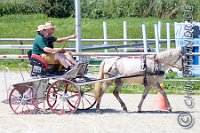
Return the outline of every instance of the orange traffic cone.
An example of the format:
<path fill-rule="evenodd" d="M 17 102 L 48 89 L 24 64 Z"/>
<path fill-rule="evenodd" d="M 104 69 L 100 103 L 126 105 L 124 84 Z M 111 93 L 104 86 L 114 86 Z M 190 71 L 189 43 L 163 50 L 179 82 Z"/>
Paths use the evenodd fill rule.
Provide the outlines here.
<path fill-rule="evenodd" d="M 154 106 L 155 104 L 155 109 L 158 110 L 167 110 L 166 100 L 165 99 L 163 95 L 159 92 L 158 92 L 155 99 L 155 103 Z M 163 90 L 164 88 L 164 84 L 160 84 L 160 86 Z"/>

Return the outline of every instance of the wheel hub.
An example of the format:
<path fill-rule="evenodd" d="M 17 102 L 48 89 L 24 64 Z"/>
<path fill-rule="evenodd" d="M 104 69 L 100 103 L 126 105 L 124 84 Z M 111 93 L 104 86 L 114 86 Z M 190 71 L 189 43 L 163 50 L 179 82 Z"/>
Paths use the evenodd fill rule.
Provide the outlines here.
<path fill-rule="evenodd" d="M 61 95 L 60 99 L 63 101 L 68 101 L 69 97 L 67 93 L 65 93 Z"/>

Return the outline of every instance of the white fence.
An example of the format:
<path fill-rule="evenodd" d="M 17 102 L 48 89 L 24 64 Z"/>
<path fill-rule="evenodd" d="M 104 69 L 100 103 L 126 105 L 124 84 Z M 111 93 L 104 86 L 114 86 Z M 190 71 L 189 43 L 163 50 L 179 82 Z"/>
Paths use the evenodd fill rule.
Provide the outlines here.
<path fill-rule="evenodd" d="M 123 48 L 124 53 L 121 54 L 123 55 L 127 55 L 127 56 L 143 54 L 158 54 L 161 49 L 161 44 L 164 43 L 168 46 L 164 49 L 170 49 L 171 47 L 171 42 L 175 42 L 175 39 L 171 39 L 170 36 L 170 24 L 166 22 L 166 39 L 161 39 L 161 30 L 162 25 L 160 21 L 159 20 L 157 24 L 154 24 L 154 27 L 155 39 L 148 39 L 147 36 L 146 31 L 146 27 L 143 23 L 142 26 L 142 34 L 143 38 L 141 39 L 128 39 L 127 36 L 128 36 L 127 29 L 127 22 L 125 21 L 124 20 L 122 28 L 123 28 L 123 39 L 108 39 L 107 28 L 107 23 L 103 22 L 104 39 L 81 39 L 81 42 L 90 42 L 88 43 L 97 42 L 101 42 L 101 46 L 96 46 L 96 45 L 88 47 L 82 47 L 81 49 L 84 51 L 88 50 L 101 49 L 105 49 L 104 52 L 106 53 L 96 53 L 91 55 L 99 54 L 97 55 L 101 56 L 113 56 L 120 55 L 119 53 L 105 54 L 107 53 L 107 49 L 113 49 Z M 27 57 L 26 53 L 24 53 L 24 49 L 32 49 L 32 44 L 25 44 L 25 42 L 32 42 L 35 40 L 32 38 L 0 38 L 0 50 L 3 49 L 14 49 L 21 50 L 21 54 L 20 55 L 12 54 L 10 55 L 6 54 L 0 55 L 0 59 L 26 59 Z M 134 47 L 137 46 L 141 46 L 144 52 L 136 53 L 132 53 L 134 52 L 129 53 L 127 52 L 127 48 Z M 148 52 L 148 47 L 149 49 L 150 45 L 155 45 L 155 52 Z M 109 42 L 118 42 L 122 43 L 123 41 L 123 45 L 109 45 L 108 46 Z M 11 44 L 5 43 L 7 44 L 1 44 L 1 42 L 6 42 L 18 42 L 18 44 Z M 69 50 L 75 51 L 76 48 L 65 48 Z M 76 40 L 74 39 L 70 39 L 69 42 L 75 42 Z M 199 55 L 199 53 L 192 53 L 195 55 Z M 75 55 L 79 55 L 81 54 L 75 53 L 73 54 Z M 83 54 L 87 56 L 87 53 Z M 132 43 L 130 44 L 127 43 Z"/>
<path fill-rule="evenodd" d="M 131 55 L 131 53 L 127 53 L 127 49 L 131 47 L 137 46 L 137 45 L 141 47 L 142 46 L 144 53 L 139 53 L 142 54 L 147 54 L 148 49 L 150 46 L 155 44 L 155 50 L 157 54 L 160 50 L 160 46 L 162 43 L 166 43 L 167 45 L 166 49 L 170 49 L 171 47 L 171 42 L 175 42 L 175 40 L 170 38 L 170 24 L 168 23 L 166 23 L 166 29 L 167 35 L 166 39 L 161 39 L 161 22 L 159 22 L 156 24 L 154 26 L 155 39 L 148 39 L 147 36 L 146 31 L 146 27 L 143 23 L 142 26 L 142 32 L 143 38 L 141 39 L 128 39 L 127 27 L 127 23 L 125 20 L 123 23 L 122 29 L 123 27 L 123 39 L 108 39 L 107 28 L 107 23 L 105 22 L 103 22 L 103 31 L 104 35 L 102 36 L 105 38 L 101 39 L 81 39 L 81 42 L 101 42 L 101 46 L 91 46 L 87 48 L 88 47 L 81 47 L 82 50 L 100 49 L 104 49 L 104 52 L 106 52 L 101 54 L 107 56 L 107 54 L 104 54 L 108 52 L 107 48 L 108 49 L 109 49 L 113 48 L 117 50 L 119 48 L 123 49 L 124 53 L 125 51 L 127 55 Z M 16 49 L 21 50 L 21 54 L 19 55 L 10 55 L 4 54 L 6 55 L 0 55 L 0 59 L 26 59 L 27 57 L 26 53 L 24 53 L 24 49 L 32 49 L 32 44 L 25 44 L 25 42 L 29 42 L 29 43 L 34 41 L 34 39 L 30 38 L 0 38 L 0 49 Z M 123 46 L 119 45 L 109 45 L 109 42 L 118 42 L 123 43 Z M 1 42 L 6 42 L 4 41 L 13 42 L 18 42 L 18 44 L 1 44 Z M 75 42 L 77 40 L 73 39 L 68 40 L 71 42 Z M 77 48 L 66 48 L 73 51 Z M 132 53 L 132 55 L 135 55 L 135 53 Z M 131 45 L 127 43 L 132 43 Z M 150 54 L 149 51 L 148 54 Z M 79 54 L 74 54 L 77 55 Z"/>

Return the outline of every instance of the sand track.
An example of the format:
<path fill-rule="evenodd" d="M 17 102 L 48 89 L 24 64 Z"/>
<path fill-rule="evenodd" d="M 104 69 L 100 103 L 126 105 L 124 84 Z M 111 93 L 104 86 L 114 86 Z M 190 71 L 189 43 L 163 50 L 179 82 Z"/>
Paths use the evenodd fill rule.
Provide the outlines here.
<path fill-rule="evenodd" d="M 4 83 L 3 73 L 0 73 L 0 84 L 1 82 L 0 91 L 0 133 L 54 133 L 58 132 L 63 133 L 63 132 L 72 133 L 124 133 L 135 132 L 139 133 L 143 132 L 154 133 L 168 132 L 172 133 L 183 132 L 181 133 L 187 132 L 196 133 L 200 132 L 200 96 L 193 96 L 195 104 L 194 108 L 191 109 L 186 106 L 184 102 L 184 95 L 168 95 L 173 110 L 172 114 L 164 111 L 160 112 L 154 109 L 155 100 L 155 95 L 148 95 L 144 102 L 142 110 L 145 111 L 141 113 L 137 113 L 137 106 L 140 100 L 141 95 L 125 94 L 120 95 L 126 104 L 128 109 L 128 113 L 123 113 L 121 108 L 119 104 L 115 98 L 112 94 L 107 94 L 103 96 L 101 107 L 103 110 L 103 114 L 95 114 L 95 108 L 85 111 L 78 111 L 74 114 L 70 115 L 58 115 L 50 113 L 42 114 L 16 115 L 12 112 L 8 104 L 2 103 L 2 101 L 6 99 L 6 91 Z M 193 127 L 189 129 L 184 129 L 179 125 L 177 120 L 178 116 L 182 111 L 189 111 L 195 119 L 195 122 Z M 10 76 L 9 81 L 7 81 L 11 83 L 20 79 L 13 73 L 11 74 L 15 76 Z"/>

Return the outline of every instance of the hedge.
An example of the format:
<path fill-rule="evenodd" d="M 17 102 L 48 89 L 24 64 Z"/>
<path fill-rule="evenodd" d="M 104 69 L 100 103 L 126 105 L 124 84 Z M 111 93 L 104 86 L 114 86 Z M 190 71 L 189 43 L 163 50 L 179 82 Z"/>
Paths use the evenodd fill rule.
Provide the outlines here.
<path fill-rule="evenodd" d="M 175 18 L 183 14 L 184 10 L 183 11 L 183 6 L 187 4 L 188 5 L 193 6 L 193 14 L 196 18 L 200 17 L 200 0 L 81 0 L 81 7 L 82 17 L 87 18 L 107 18 L 130 17 L 147 17 L 151 16 L 159 18 Z M 15 14 L 21 14 L 40 13 L 44 13 L 51 17 L 63 18 L 70 17 L 74 17 L 74 0 L 19 0 L 0 0 L 0 16 L 4 15 Z"/>

